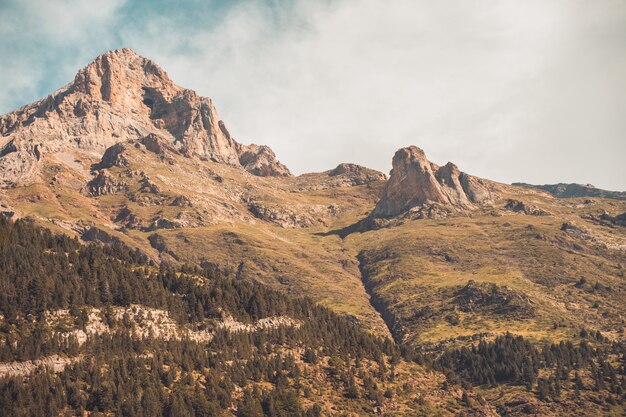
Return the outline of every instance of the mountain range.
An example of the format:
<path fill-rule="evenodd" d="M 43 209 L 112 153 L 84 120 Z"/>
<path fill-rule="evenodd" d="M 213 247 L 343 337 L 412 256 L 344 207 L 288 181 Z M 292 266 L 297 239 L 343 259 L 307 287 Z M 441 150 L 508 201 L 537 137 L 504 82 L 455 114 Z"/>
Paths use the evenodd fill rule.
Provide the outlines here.
<path fill-rule="evenodd" d="M 163 339 L 193 342 L 197 351 L 220 329 L 237 327 L 247 334 L 271 333 L 268 345 L 240 342 L 248 349 L 265 349 L 260 361 L 285 353 L 301 366 L 282 364 L 283 378 L 239 378 L 234 370 L 218 369 L 231 381 L 229 401 L 215 402 L 222 415 L 618 415 L 624 411 L 625 393 L 626 202 L 622 195 L 587 187 L 510 185 L 472 176 L 451 163 L 435 165 L 417 145 L 403 148 L 394 153 L 390 175 L 347 162 L 325 171 L 294 176 L 267 145 L 244 145 L 231 136 L 211 100 L 174 84 L 158 65 L 126 48 L 103 54 L 77 73 L 74 81 L 45 98 L 0 117 L 0 209 L 5 218 L 6 237 L 21 227 L 33 235 L 53 233 L 45 245 L 35 238 L 22 241 L 2 239 L 6 262 L 6 274 L 0 342 L 22 344 L 40 321 L 53 339 L 83 331 L 89 343 L 70 349 L 57 347 L 21 355 L 8 349 L 0 366 L 5 401 L 16 379 L 37 381 L 36 365 L 57 358 L 56 374 L 46 376 L 49 385 L 72 377 L 70 364 L 99 357 L 93 341 L 117 328 L 123 341 L 124 326 L 108 325 L 104 331 L 88 331 L 99 324 L 106 305 L 129 328 L 154 351 L 167 348 Z M 59 276 L 58 282 L 23 281 L 16 276 L 25 258 L 46 259 L 45 252 L 87 251 L 75 262 L 97 263 L 72 274 L 72 287 L 56 266 L 41 275 Z M 123 278 L 144 270 L 145 279 L 131 281 L 140 291 L 132 296 L 106 296 L 113 284 L 99 276 L 103 263 L 124 264 Z M 263 290 L 230 303 L 194 290 L 192 284 L 174 282 L 177 275 L 239 294 L 247 284 Z M 120 401 L 60 402 L 56 412 L 100 412 L 124 415 Z M 159 413 L 171 416 L 174 399 L 193 407 L 195 396 L 177 398 L 171 383 L 151 386 L 159 395 Z M 197 376 L 217 370 L 199 365 L 195 374 L 179 363 L 183 370 L 172 377 L 191 391 L 209 386 Z M 291 413 L 266 404 L 304 395 L 305 389 L 311 394 Z M 320 335 L 335 325 L 353 336 L 336 346 Z M 29 298 L 39 284 L 56 296 L 41 306 Z M 89 299 L 79 281 L 91 279 L 106 287 Z M 191 295 L 216 303 L 179 306 L 174 299 Z M 30 253 L 16 258 L 11 247 L 18 244 Z M 10 308 L 19 300 L 33 307 L 20 312 Z M 86 388 L 73 387 L 88 398 L 100 398 Z M 162 319 L 153 321 L 137 313 L 138 308 Z M 247 414 L 245 397 L 260 407 Z M 218 353 L 232 345 L 220 342 L 213 347 Z M 145 351 L 134 345 L 135 356 L 145 358 Z M 313 314 L 302 313 L 313 306 L 323 309 Z M 288 304 L 295 298 L 308 307 Z M 289 328 L 306 327 L 304 334 Z"/>

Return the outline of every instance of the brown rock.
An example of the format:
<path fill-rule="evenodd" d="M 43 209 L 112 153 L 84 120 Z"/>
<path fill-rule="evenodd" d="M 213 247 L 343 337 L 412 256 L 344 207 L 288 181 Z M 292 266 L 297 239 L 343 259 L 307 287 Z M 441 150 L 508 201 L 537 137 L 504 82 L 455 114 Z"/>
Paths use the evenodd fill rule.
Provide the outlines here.
<path fill-rule="evenodd" d="M 292 175 L 286 166 L 280 163 L 277 159 L 273 151 L 267 146 L 252 145 L 242 146 L 242 150 L 239 156 L 239 163 L 249 172 L 258 176 L 280 176 L 287 177 Z"/>
<path fill-rule="evenodd" d="M 99 196 L 108 194 L 112 194 L 120 192 L 125 191 L 128 187 L 126 183 L 114 177 L 106 170 L 102 168 L 98 173 L 96 177 L 88 183 L 89 193 L 93 196 Z"/>
<path fill-rule="evenodd" d="M 492 199 L 492 193 L 486 181 L 461 172 L 456 165 L 449 163 L 441 167 L 428 161 L 423 150 L 414 146 L 398 150 L 393 159 L 393 168 L 380 200 L 371 215 L 373 217 L 393 217 L 406 213 L 415 207 L 431 206 L 435 204 L 461 211 L 471 209 Z"/>
<path fill-rule="evenodd" d="M 383 181 L 387 179 L 386 175 L 378 171 L 355 164 L 349 163 L 340 163 L 337 167 L 330 171 L 328 171 L 328 175 L 332 177 L 338 177 L 348 179 L 351 185 L 362 185 L 377 181 Z"/>

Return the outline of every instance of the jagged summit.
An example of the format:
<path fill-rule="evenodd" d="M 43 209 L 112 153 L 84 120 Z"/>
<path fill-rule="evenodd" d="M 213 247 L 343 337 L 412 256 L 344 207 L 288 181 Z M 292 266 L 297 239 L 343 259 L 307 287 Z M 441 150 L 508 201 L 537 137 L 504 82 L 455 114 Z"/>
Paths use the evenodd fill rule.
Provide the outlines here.
<path fill-rule="evenodd" d="M 469 209 L 492 199 L 492 194 L 486 181 L 460 171 L 457 166 L 450 162 L 443 166 L 439 166 L 429 161 L 423 150 L 415 146 L 399 149 L 395 154 L 392 161 L 393 167 L 388 181 L 383 191 L 382 196 L 371 214 L 373 218 L 387 218 L 397 216 L 417 207 L 438 205 L 446 209 L 460 210 Z"/>
<path fill-rule="evenodd" d="M 241 145 L 232 138 L 225 125 L 219 118 L 211 99 L 197 95 L 194 91 L 177 86 L 159 66 L 128 48 L 104 53 L 78 72 L 74 81 L 45 98 L 0 117 L 0 184 L 7 185 L 32 182 L 41 166 L 39 161 L 54 153 L 81 152 L 100 157 L 115 143 L 138 141 L 152 135 L 169 144 L 182 155 L 243 167 L 255 175 L 291 175 L 286 167 L 277 161 L 273 152 L 267 147 Z"/>
<path fill-rule="evenodd" d="M 154 89 L 159 90 L 166 94 L 174 95 L 181 90 L 170 80 L 166 72 L 150 60 L 139 55 L 129 48 L 109 51 L 99 56 L 90 64 L 78 72 L 72 84 L 73 89 L 89 95 L 92 99 L 113 102 L 123 102 L 128 103 L 139 98 L 146 89 Z"/>

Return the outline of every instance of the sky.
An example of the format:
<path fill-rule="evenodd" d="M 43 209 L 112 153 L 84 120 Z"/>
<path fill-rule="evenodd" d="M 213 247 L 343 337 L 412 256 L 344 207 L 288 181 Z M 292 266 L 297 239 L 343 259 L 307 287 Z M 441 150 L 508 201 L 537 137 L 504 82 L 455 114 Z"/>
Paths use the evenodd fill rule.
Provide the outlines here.
<path fill-rule="evenodd" d="M 175 0 L 0 0 L 0 115 L 46 95 L 73 80 L 75 73 L 105 51 L 128 46 L 161 66 L 177 84 L 212 98 L 221 116 L 238 142 L 268 144 L 295 174 L 331 169 L 341 162 L 352 162 L 388 172 L 393 154 L 398 148 L 414 144 L 424 149 L 430 160 L 440 165 L 453 160 L 464 172 L 499 181 L 540 183 L 577 182 L 613 190 L 626 190 L 626 0 L 391 0 Z"/>

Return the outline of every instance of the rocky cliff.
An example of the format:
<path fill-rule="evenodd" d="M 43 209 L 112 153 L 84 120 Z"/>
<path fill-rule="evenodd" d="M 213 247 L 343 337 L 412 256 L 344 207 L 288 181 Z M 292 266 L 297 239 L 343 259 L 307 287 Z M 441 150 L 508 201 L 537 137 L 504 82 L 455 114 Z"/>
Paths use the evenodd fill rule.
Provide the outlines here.
<path fill-rule="evenodd" d="M 443 166 L 439 166 L 429 161 L 421 148 L 410 146 L 397 151 L 393 158 L 393 168 L 380 200 L 371 214 L 372 218 L 387 218 L 397 216 L 407 212 L 412 209 L 437 206 L 444 210 L 460 211 L 473 208 L 490 201 L 494 198 L 493 186 L 485 180 L 472 176 L 460 171 L 457 166 L 449 162 Z"/>
<path fill-rule="evenodd" d="M 129 49 L 122 49 L 103 54 L 77 73 L 74 81 L 44 99 L 0 117 L 0 184 L 7 185 L 32 183 L 41 169 L 43 159 L 55 154 L 70 154 L 70 160 L 78 153 L 96 157 L 104 155 L 107 149 L 119 143 L 158 138 L 184 156 L 223 163 L 244 168 L 257 176 L 290 176 L 289 170 L 278 162 L 273 152 L 266 146 L 245 146 L 234 140 L 219 117 L 211 99 L 199 96 L 194 91 L 176 86 L 159 66 Z"/>

